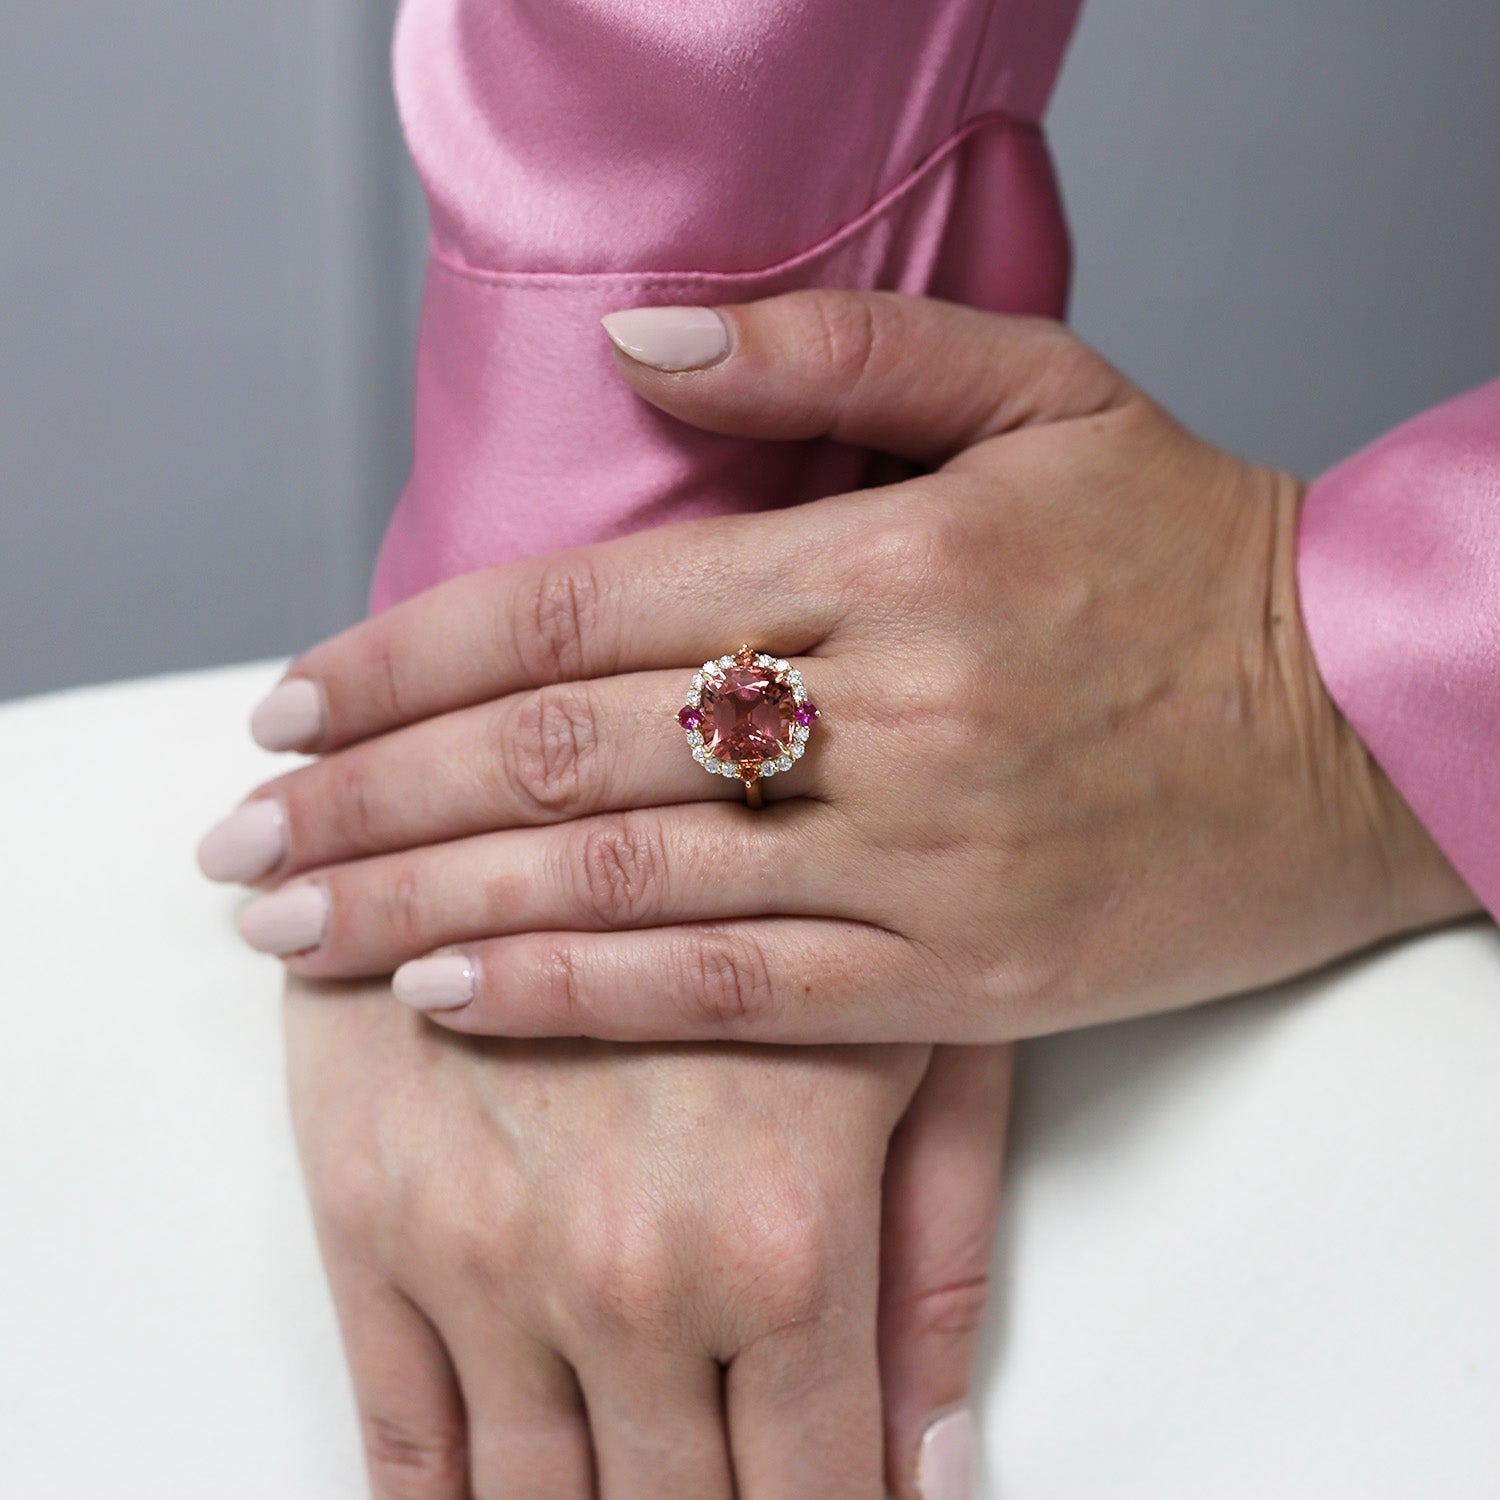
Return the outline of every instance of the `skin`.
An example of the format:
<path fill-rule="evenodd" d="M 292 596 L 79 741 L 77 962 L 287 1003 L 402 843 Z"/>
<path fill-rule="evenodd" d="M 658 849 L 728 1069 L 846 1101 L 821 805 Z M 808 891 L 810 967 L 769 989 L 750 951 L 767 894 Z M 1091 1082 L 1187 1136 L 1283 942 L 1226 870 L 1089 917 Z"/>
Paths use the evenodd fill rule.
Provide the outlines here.
<path fill-rule="evenodd" d="M 631 1047 L 588 1041 L 513 1042 L 455 1036 L 392 1004 L 385 985 L 317 982 L 290 978 L 285 1011 L 294 1117 L 318 1232 L 354 1380 L 372 1490 L 378 1500 L 622 1500 L 880 1500 L 883 1474 L 901 1500 L 916 1500 L 917 1444 L 927 1419 L 964 1398 L 984 1300 L 1009 1078 L 1008 1049 Z"/>
<path fill-rule="evenodd" d="M 275 882 L 320 884 L 332 904 L 324 942 L 286 961 L 314 978 L 383 974 L 434 949 L 463 944 L 479 978 L 473 1002 L 437 1017 L 455 1030 L 525 1036 L 828 1043 L 990 1043 L 1143 1013 L 1272 983 L 1389 936 L 1475 911 L 1476 903 L 1355 737 L 1323 689 L 1298 611 L 1293 563 L 1301 483 L 1202 442 L 1057 324 L 990 315 L 928 298 L 815 291 L 720 309 L 735 334 L 730 357 L 702 371 L 663 375 L 618 355 L 621 372 L 647 400 L 703 428 L 776 439 L 831 435 L 929 468 L 909 481 L 776 512 L 684 524 L 459 578 L 314 649 L 289 669 L 320 684 L 328 709 L 323 760 L 258 790 L 283 799 L 290 842 Z M 752 813 L 689 760 L 672 717 L 693 664 L 744 639 L 777 644 L 801 669 L 824 715 L 809 755 L 774 783 L 770 810 Z"/>
<path fill-rule="evenodd" d="M 308 1176 L 364 1412 L 377 1495 L 462 1495 L 731 1493 L 876 1496 L 883 1397 L 888 1483 L 911 1500 L 921 1424 L 965 1392 L 994 1208 L 1007 1052 L 975 1045 L 1177 1005 L 1273 981 L 1390 935 L 1473 911 L 1475 903 L 1326 698 L 1299 622 L 1292 566 L 1300 483 L 1203 444 L 1060 328 L 889 294 L 803 292 L 720 310 L 735 336 L 728 360 L 670 376 L 617 357 L 622 374 L 644 398 L 699 427 L 769 438 L 832 437 L 895 454 L 921 470 L 911 481 L 780 512 L 694 523 L 457 579 L 306 653 L 288 672 L 318 682 L 328 712 L 316 762 L 256 791 L 283 800 L 290 849 L 263 885 L 319 881 L 332 901 L 325 941 L 288 959 L 293 1090 Z M 808 754 L 754 814 L 689 761 L 671 717 L 693 664 L 748 638 L 796 659 L 825 715 Z M 434 1017 L 446 1034 L 391 1005 L 384 984 L 346 982 L 461 943 L 479 971 L 475 1000 Z M 673 1045 L 612 1050 L 578 1036 Z"/>

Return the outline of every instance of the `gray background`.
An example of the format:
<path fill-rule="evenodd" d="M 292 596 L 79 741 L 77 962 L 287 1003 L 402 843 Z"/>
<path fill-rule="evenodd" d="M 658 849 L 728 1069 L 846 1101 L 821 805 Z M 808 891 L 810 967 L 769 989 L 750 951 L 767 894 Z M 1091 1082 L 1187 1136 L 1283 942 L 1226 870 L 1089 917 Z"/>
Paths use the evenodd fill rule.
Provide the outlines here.
<path fill-rule="evenodd" d="M 72 684 L 290 652 L 359 616 L 375 547 L 404 472 L 409 374 L 423 231 L 419 199 L 399 145 L 386 76 L 391 0 L 270 0 L 226 7 L 195 0 L 83 0 L 82 4 L 0 6 L 0 698 Z M 1091 0 L 1050 121 L 1079 248 L 1076 326 L 1198 430 L 1239 451 L 1311 474 L 1410 411 L 1500 372 L 1500 4 L 1472 0 Z"/>

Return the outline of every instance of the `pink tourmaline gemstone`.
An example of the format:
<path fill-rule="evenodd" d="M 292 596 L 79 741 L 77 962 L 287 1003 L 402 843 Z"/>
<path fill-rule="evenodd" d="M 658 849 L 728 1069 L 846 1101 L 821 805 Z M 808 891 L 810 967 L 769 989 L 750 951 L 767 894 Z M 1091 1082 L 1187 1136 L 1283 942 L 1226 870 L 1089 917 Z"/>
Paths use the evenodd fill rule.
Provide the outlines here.
<path fill-rule="evenodd" d="M 792 688 L 776 680 L 772 670 L 740 663 L 717 671 L 706 679 L 701 698 L 706 749 L 717 760 L 737 763 L 773 759 L 783 754 L 789 741 L 793 716 Z"/>
<path fill-rule="evenodd" d="M 689 705 L 683 707 L 679 712 L 678 717 L 680 725 L 687 730 L 692 730 L 698 728 L 702 721 L 702 713 L 696 708 Z"/>

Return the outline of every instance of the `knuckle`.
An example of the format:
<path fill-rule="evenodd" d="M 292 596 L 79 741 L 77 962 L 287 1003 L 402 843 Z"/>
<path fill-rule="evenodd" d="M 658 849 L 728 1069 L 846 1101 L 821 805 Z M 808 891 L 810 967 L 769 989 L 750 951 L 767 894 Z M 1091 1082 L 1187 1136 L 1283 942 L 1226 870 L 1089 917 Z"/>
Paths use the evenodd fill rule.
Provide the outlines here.
<path fill-rule="evenodd" d="M 464 1482 L 467 1466 L 465 1435 L 461 1426 L 438 1423 L 427 1424 L 374 1411 L 361 1412 L 361 1426 L 364 1449 L 374 1492 L 378 1500 L 437 1500 Z"/>
<path fill-rule="evenodd" d="M 356 756 L 342 756 L 325 763 L 325 773 L 328 777 L 327 804 L 332 810 L 338 832 L 355 852 L 368 852 L 381 847 L 379 821 L 369 773 Z"/>
<path fill-rule="evenodd" d="M 386 1201 L 378 1173 L 367 1160 L 351 1152 L 309 1162 L 308 1175 L 311 1193 L 320 1217 L 342 1242 L 346 1243 L 365 1239 L 377 1230 Z"/>
<path fill-rule="evenodd" d="M 426 900 L 422 881 L 417 867 L 411 860 L 402 860 L 393 867 L 384 884 L 379 907 L 382 924 L 382 937 L 395 948 L 404 951 L 426 946 L 424 937 L 427 926 Z"/>
<path fill-rule="evenodd" d="M 518 709 L 512 730 L 501 734 L 502 759 L 510 787 L 537 814 L 558 820 L 574 815 L 582 805 L 585 773 L 597 750 L 597 719 L 591 690 L 586 685 L 571 682 L 546 686 L 525 697 Z"/>
<path fill-rule="evenodd" d="M 918 600 L 928 611 L 952 589 L 953 569 L 968 556 L 973 542 L 948 493 L 912 482 L 873 510 L 855 545 L 845 553 L 841 565 L 845 585 L 867 599 L 884 600 L 905 612 L 909 601 Z"/>
<path fill-rule="evenodd" d="M 663 909 L 666 901 L 667 871 L 663 837 L 654 821 L 636 813 L 600 821 L 585 827 L 574 866 L 579 899 L 587 914 L 606 928 L 637 925 Z"/>
<path fill-rule="evenodd" d="M 590 1011 L 576 954 L 570 940 L 564 937 L 543 940 L 540 947 L 533 949 L 515 946 L 518 958 L 525 953 L 517 967 L 527 975 L 527 984 L 534 995 L 538 1012 L 548 1019 L 550 1033 L 562 1037 L 586 1036 L 590 1034 Z"/>
<path fill-rule="evenodd" d="M 407 717 L 402 676 L 397 654 L 396 635 L 391 629 L 382 627 L 371 630 L 365 648 L 365 658 L 360 676 L 372 702 L 378 706 L 384 720 L 403 723 Z"/>
<path fill-rule="evenodd" d="M 828 371 L 847 402 L 855 398 L 877 363 L 889 303 L 861 292 L 806 289 L 794 295 L 803 301 L 810 316 L 805 320 L 812 339 L 816 362 Z"/>
<path fill-rule="evenodd" d="M 941 1337 L 969 1338 L 978 1334 L 982 1325 L 988 1301 L 990 1284 L 988 1274 L 980 1274 L 920 1289 L 911 1298 L 909 1313 L 912 1327 L 917 1334 Z"/>
<path fill-rule="evenodd" d="M 583 676 L 586 661 L 598 652 L 600 627 L 603 613 L 603 586 L 598 572 L 586 563 L 575 561 L 545 565 L 516 616 L 515 654 L 536 681 L 559 682 Z"/>
<path fill-rule="evenodd" d="M 451 1284 L 494 1289 L 522 1272 L 528 1258 L 531 1225 L 522 1217 L 523 1209 L 518 1198 L 476 1183 L 471 1193 L 447 1196 L 440 1203 L 429 1193 L 425 1198 L 413 1191 L 414 1208 L 408 1216 L 422 1249 L 418 1252 L 446 1269 Z"/>
<path fill-rule="evenodd" d="M 1045 409 L 1071 407 L 1080 403 L 1104 405 L 1116 397 L 1121 380 L 1098 352 L 1063 324 L 1039 319 L 1042 343 L 1035 379 L 1039 405 Z"/>
<path fill-rule="evenodd" d="M 773 1208 L 755 1213 L 736 1235 L 737 1285 L 747 1289 L 743 1315 L 752 1338 L 781 1333 L 800 1327 L 812 1331 L 834 1306 L 841 1261 L 826 1209 L 810 1197 L 790 1198 L 773 1190 L 766 1195 Z"/>
<path fill-rule="evenodd" d="M 592 1239 L 578 1269 L 586 1318 L 599 1326 L 621 1330 L 664 1330 L 674 1323 L 681 1300 L 681 1289 L 667 1233 L 654 1215 L 642 1209 L 624 1218 L 616 1216 L 608 1234 Z"/>
<path fill-rule="evenodd" d="M 710 1033 L 749 1031 L 774 1019 L 774 998 L 771 976 L 765 954 L 757 942 L 744 934 L 706 933 L 688 941 L 682 960 L 685 1000 L 691 1022 L 706 1026 Z"/>

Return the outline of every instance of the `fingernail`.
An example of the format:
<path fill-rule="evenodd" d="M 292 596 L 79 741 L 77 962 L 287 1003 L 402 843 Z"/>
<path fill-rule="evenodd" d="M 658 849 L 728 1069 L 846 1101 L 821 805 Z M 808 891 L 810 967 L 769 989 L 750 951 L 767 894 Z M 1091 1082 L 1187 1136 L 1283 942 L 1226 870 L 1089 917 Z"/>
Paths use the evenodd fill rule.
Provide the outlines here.
<path fill-rule="evenodd" d="M 279 684 L 253 711 L 250 722 L 252 738 L 263 748 L 274 751 L 287 751 L 304 749 L 320 737 L 324 720 L 321 693 L 316 683 L 306 678 L 291 678 Z"/>
<path fill-rule="evenodd" d="M 712 308 L 670 305 L 629 309 L 606 314 L 600 322 L 617 348 L 636 361 L 667 372 L 703 368 L 721 359 L 729 352 L 730 338 L 727 323 Z"/>
<path fill-rule="evenodd" d="M 325 932 L 328 913 L 327 894 L 319 884 L 305 884 L 282 889 L 257 898 L 246 905 L 239 914 L 239 930 L 246 943 L 259 951 L 281 956 L 303 952 L 320 945 Z"/>
<path fill-rule="evenodd" d="M 946 1413 L 931 1423 L 924 1432 L 919 1451 L 917 1485 L 922 1500 L 972 1500 L 975 1484 L 976 1440 L 972 1414 L 966 1407 Z"/>
<path fill-rule="evenodd" d="M 202 873 L 210 880 L 221 882 L 242 882 L 256 879 L 274 869 L 285 855 L 285 818 L 279 799 L 261 798 L 243 805 L 208 831 L 198 845 L 197 860 Z"/>
<path fill-rule="evenodd" d="M 393 976 L 392 987 L 396 999 L 418 1011 L 437 1012 L 459 1008 L 473 1001 L 476 985 L 476 970 L 471 960 L 463 953 L 431 956 L 409 962 L 399 967 Z"/>

